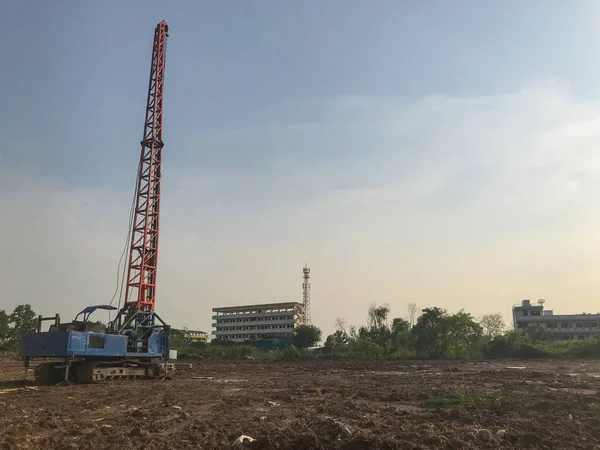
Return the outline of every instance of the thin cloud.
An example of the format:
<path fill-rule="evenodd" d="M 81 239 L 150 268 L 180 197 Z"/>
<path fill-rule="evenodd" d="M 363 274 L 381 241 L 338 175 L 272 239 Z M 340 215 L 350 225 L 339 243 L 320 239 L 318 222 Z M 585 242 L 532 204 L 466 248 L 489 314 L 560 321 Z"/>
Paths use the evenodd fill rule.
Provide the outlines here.
<path fill-rule="evenodd" d="M 551 81 L 511 93 L 472 98 L 430 97 L 419 99 L 352 96 L 305 103 L 292 112 L 275 112 L 247 128 L 210 130 L 177 143 L 179 158 L 165 161 L 159 288 L 161 314 L 176 326 L 210 328 L 210 308 L 219 304 L 301 299 L 301 267 L 307 262 L 314 267 L 313 317 L 329 333 L 343 303 L 348 323 L 361 322 L 369 303 L 390 302 L 394 314 L 403 315 L 408 302 L 429 303 L 455 309 L 463 307 L 477 315 L 492 309 L 505 313 L 522 297 L 553 296 L 559 303 L 567 292 L 575 310 L 593 309 L 593 255 L 588 249 L 595 225 L 600 225 L 598 210 L 600 158 L 594 144 L 600 139 L 600 107 L 574 101 L 565 85 Z M 5 166 L 0 173 L 0 232 L 4 236 L 0 248 L 5 257 L 0 265 L 0 296 L 4 309 L 26 301 L 44 315 L 60 311 L 67 318 L 85 305 L 109 300 L 114 288 L 116 265 L 125 237 L 131 192 L 96 185 L 76 186 Z M 574 285 L 573 264 L 590 277 Z M 482 302 L 483 297 L 495 302 L 493 306 Z"/>

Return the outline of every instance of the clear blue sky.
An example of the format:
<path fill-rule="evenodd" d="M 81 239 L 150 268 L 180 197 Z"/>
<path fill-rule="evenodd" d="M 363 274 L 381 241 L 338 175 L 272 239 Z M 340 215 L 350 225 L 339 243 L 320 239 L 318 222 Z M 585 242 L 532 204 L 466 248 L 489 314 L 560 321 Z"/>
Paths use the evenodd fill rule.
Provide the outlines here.
<path fill-rule="evenodd" d="M 522 257 L 536 226 L 554 227 L 539 249 L 561 236 L 580 269 L 596 256 L 582 256 L 568 233 L 581 236 L 596 196 L 596 167 L 590 140 L 581 143 L 580 136 L 595 136 L 600 74 L 599 3 L 595 1 L 489 2 L 474 1 L 245 1 L 116 1 L 63 1 L 6 2 L 0 32 L 2 121 L 0 155 L 2 204 L 14 221 L 2 230 L 14 234 L 25 259 L 38 258 L 40 273 L 54 273 L 53 258 L 40 256 L 74 248 L 73 233 L 81 233 L 81 245 L 58 276 L 82 287 L 71 300 L 63 300 L 58 284 L 40 309 L 93 303 L 82 280 L 92 271 L 98 287 L 112 283 L 112 266 L 118 259 L 139 150 L 153 29 L 160 20 L 169 22 L 165 100 L 165 208 L 161 292 L 176 297 L 179 306 L 168 306 L 175 321 L 183 321 L 195 295 L 206 318 L 214 303 L 286 300 L 299 296 L 301 268 L 306 261 L 315 265 L 314 297 L 325 303 L 339 292 L 356 306 L 347 319 L 359 321 L 371 301 L 390 302 L 401 316 L 406 303 L 416 300 L 424 305 L 441 292 L 452 291 L 442 305 L 451 309 L 466 306 L 481 314 L 480 299 L 492 290 L 503 314 L 523 296 L 561 297 L 572 285 L 548 286 L 564 268 L 558 265 L 541 270 L 537 261 L 526 260 L 543 272 L 529 275 L 536 281 L 529 285 L 522 271 L 505 266 L 499 280 L 479 272 L 482 260 L 451 275 L 466 246 L 476 255 L 498 253 L 489 264 Z M 13 262 L 11 275 L 0 275 L 9 304 L 19 304 L 19 278 L 28 264 Z M 28 215 L 67 234 L 52 246 L 42 240 L 45 226 L 28 231 L 21 225 Z M 337 314 L 333 307 L 313 306 L 327 330 Z M 189 280 L 206 270 L 206 296 Z M 552 147 L 558 141 L 577 152 L 577 162 Z M 399 256 L 413 253 L 424 259 L 418 269 Z M 586 309 L 591 292 L 582 287 L 580 309 Z M 52 209 L 38 194 L 42 192 L 62 209 Z M 532 213 L 542 200 L 551 202 L 537 216 Z M 42 241 L 26 251 L 32 233 Z M 271 265 L 249 275 L 246 266 Z M 64 232 L 67 215 L 77 229 Z M 101 239 L 100 248 L 90 248 L 89 239 Z M 434 265 L 440 278 L 429 282 Z M 209 327 L 205 319 L 193 326 Z M 566 162 L 576 165 L 562 173 Z M 578 124 L 588 131 L 572 131 Z M 475 224 L 478 232 L 464 231 Z"/>

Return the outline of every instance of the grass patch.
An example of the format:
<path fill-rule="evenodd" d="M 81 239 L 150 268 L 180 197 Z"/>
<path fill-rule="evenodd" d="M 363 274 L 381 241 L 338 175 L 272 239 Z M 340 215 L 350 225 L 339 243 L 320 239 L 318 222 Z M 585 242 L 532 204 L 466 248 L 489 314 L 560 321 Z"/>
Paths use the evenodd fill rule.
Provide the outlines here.
<path fill-rule="evenodd" d="M 441 396 L 426 398 L 422 403 L 423 407 L 430 408 L 437 408 L 452 407 L 462 409 L 471 409 L 477 407 L 499 407 L 506 403 L 506 398 L 501 395 L 478 391 L 456 390 Z"/>

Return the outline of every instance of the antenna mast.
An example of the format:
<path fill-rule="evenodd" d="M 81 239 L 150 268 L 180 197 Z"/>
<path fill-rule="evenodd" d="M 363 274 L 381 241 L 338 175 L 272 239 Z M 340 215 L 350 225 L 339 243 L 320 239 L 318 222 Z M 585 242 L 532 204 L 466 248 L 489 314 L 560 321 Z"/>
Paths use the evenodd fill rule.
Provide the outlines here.
<path fill-rule="evenodd" d="M 309 282 L 310 278 L 310 269 L 305 265 L 303 272 L 303 280 L 304 278 L 303 287 L 303 296 L 304 318 L 304 325 L 311 325 L 310 295 L 310 288 L 311 286 Z"/>
<path fill-rule="evenodd" d="M 136 202 L 133 218 L 132 231 L 124 309 L 133 307 L 144 312 L 154 311 L 155 307 L 157 262 L 158 258 L 158 248 L 160 205 L 161 168 L 163 143 L 162 139 L 163 123 L 163 96 L 166 44 L 168 33 L 168 24 L 163 20 L 155 27 L 143 138 L 141 142 L 141 152 L 136 190 Z"/>

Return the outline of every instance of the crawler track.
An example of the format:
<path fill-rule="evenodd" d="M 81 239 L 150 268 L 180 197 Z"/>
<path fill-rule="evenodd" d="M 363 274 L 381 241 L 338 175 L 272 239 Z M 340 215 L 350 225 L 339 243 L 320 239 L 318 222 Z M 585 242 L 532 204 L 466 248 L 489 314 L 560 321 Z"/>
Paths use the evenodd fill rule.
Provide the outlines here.
<path fill-rule="evenodd" d="M 69 364 L 67 381 L 87 384 L 115 380 L 136 380 L 158 378 L 164 374 L 164 370 L 159 363 L 146 363 L 134 361 L 113 362 L 111 361 L 77 361 Z M 65 372 L 67 365 L 63 362 L 44 362 L 35 367 L 34 372 L 34 376 L 37 383 L 43 385 L 52 385 L 65 381 Z"/>

